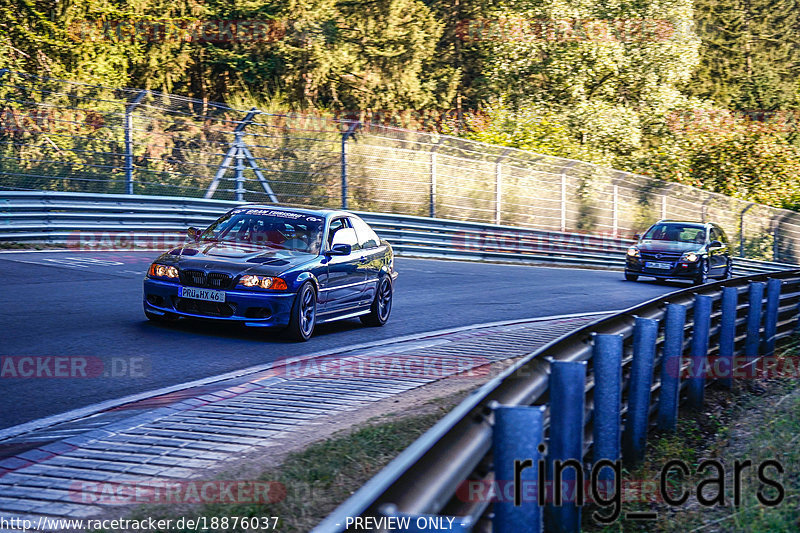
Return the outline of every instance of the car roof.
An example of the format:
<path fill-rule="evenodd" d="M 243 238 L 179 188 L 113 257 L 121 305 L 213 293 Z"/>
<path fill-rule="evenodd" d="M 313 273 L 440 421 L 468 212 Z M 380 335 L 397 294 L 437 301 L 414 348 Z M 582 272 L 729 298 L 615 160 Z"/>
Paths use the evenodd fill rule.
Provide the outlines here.
<path fill-rule="evenodd" d="M 352 213 L 340 210 L 322 209 L 318 209 L 298 208 L 286 206 L 278 206 L 271 204 L 262 204 L 254 203 L 252 204 L 243 204 L 235 207 L 235 209 L 247 208 L 276 210 L 301 213 L 309 215 L 315 215 L 325 217 L 329 217 L 341 215 L 353 216 L 357 216 Z"/>
<path fill-rule="evenodd" d="M 700 222 L 694 221 L 686 221 L 666 219 L 656 221 L 653 225 L 657 224 L 666 223 L 681 224 L 699 226 L 707 226 L 712 225 L 717 226 L 713 223 Z"/>

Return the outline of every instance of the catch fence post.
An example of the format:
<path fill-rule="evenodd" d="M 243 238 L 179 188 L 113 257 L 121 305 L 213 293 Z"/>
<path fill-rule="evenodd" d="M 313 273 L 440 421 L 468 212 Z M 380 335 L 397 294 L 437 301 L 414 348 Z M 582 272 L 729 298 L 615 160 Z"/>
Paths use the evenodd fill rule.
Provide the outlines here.
<path fill-rule="evenodd" d="M 349 124 L 347 131 L 342 132 L 341 149 L 341 199 L 342 209 L 348 209 L 348 185 L 347 162 L 347 141 L 353 134 L 356 128 L 360 126 L 360 122 L 356 121 Z"/>
<path fill-rule="evenodd" d="M 662 350 L 661 369 L 661 386 L 660 390 L 657 420 L 657 426 L 660 431 L 676 431 L 680 394 L 680 385 L 683 357 L 685 323 L 686 319 L 686 307 L 679 304 L 669 304 L 666 309 L 665 320 L 665 337 Z"/>
<path fill-rule="evenodd" d="M 133 141 L 132 137 L 133 125 L 133 112 L 147 93 L 147 90 L 141 90 L 137 95 L 130 103 L 126 105 L 125 111 L 124 132 L 125 158 L 126 194 L 134 194 L 133 173 Z"/>

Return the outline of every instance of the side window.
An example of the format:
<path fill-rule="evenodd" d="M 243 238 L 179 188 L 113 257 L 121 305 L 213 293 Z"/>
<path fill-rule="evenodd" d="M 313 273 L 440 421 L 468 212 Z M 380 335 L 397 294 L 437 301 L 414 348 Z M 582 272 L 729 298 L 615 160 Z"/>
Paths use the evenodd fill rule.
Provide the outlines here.
<path fill-rule="evenodd" d="M 720 240 L 723 244 L 727 245 L 728 244 L 728 240 L 727 236 L 724 231 L 720 228 L 715 228 L 717 232 L 718 236 L 718 240 Z"/>
<path fill-rule="evenodd" d="M 332 246 L 335 233 L 344 227 L 344 219 L 338 218 L 340 219 L 333 220 L 330 225 L 329 232 L 327 238 L 328 247 Z"/>
<path fill-rule="evenodd" d="M 355 230 L 351 227 L 347 219 L 341 218 L 333 221 L 331 224 L 328 236 L 328 244 L 329 248 L 333 246 L 333 244 L 347 244 L 351 245 L 353 251 L 359 250 L 360 246 L 358 240 Z"/>
<path fill-rule="evenodd" d="M 722 242 L 722 238 L 719 231 L 714 227 L 712 226 L 710 230 L 710 235 L 709 242 L 718 241 Z"/>
<path fill-rule="evenodd" d="M 361 249 L 366 249 L 378 247 L 380 244 L 380 240 L 373 230 L 363 221 L 357 218 L 349 218 L 349 220 L 356 232 Z"/>

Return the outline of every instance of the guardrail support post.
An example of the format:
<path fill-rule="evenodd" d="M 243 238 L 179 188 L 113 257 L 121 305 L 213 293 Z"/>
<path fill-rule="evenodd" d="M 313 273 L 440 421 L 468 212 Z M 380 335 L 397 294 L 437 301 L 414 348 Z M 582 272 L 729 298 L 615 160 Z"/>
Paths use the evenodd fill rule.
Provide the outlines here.
<path fill-rule="evenodd" d="M 762 310 L 764 290 L 764 282 L 751 282 L 749 286 L 748 297 L 747 331 L 745 345 L 745 359 L 749 362 L 758 357 L 760 346 L 760 331 L 762 316 Z"/>
<path fill-rule="evenodd" d="M 661 387 L 659 397 L 657 424 L 659 430 L 672 432 L 676 431 L 680 394 L 680 384 L 686 314 L 686 307 L 679 304 L 669 304 L 666 309 L 665 322 L 665 336 L 662 353 L 661 368 Z"/>
<path fill-rule="evenodd" d="M 735 287 L 723 287 L 721 306 L 721 318 L 719 340 L 718 364 L 714 366 L 720 371 L 714 375 L 723 386 L 729 389 L 732 388 L 732 382 L 734 358 L 736 325 L 738 298 L 738 289 Z"/>
<path fill-rule="evenodd" d="M 763 355 L 770 357 L 774 355 L 775 349 L 775 339 L 777 328 L 781 287 L 781 280 L 772 278 L 767 281 L 766 290 L 766 309 L 764 323 Z"/>
<path fill-rule="evenodd" d="M 693 329 L 691 345 L 691 360 L 687 391 L 688 406 L 693 409 L 701 409 L 704 401 L 705 377 L 708 366 L 707 355 L 709 344 L 710 320 L 713 300 L 710 295 L 695 295 L 693 314 Z"/>
<path fill-rule="evenodd" d="M 655 347 L 659 321 L 637 317 L 634 325 L 633 360 L 629 381 L 628 408 L 623 436 L 623 459 L 629 463 L 637 463 L 643 459 L 646 442 L 655 351 Z"/>
<path fill-rule="evenodd" d="M 586 362 L 552 361 L 549 381 L 550 431 L 549 446 L 547 450 L 547 477 L 552 487 L 552 501 L 548 503 L 545 514 L 546 528 L 548 532 L 568 533 L 580 531 L 582 498 L 584 485 L 583 460 L 584 413 L 586 378 Z M 567 491 L 562 490 L 564 485 L 568 487 Z"/>
<path fill-rule="evenodd" d="M 539 486 L 541 460 L 543 456 L 540 446 L 544 444 L 544 407 L 514 406 L 499 406 L 494 409 L 493 453 L 495 481 L 500 488 L 494 508 L 493 529 L 496 533 L 518 533 L 522 531 L 542 532 L 542 514 L 538 496 Z M 517 487 L 514 481 L 519 481 L 521 486 Z"/>
<path fill-rule="evenodd" d="M 603 460 L 615 462 L 621 458 L 621 429 L 623 336 L 611 334 L 596 334 L 594 338 L 593 354 L 592 358 L 594 375 L 593 440 L 593 463 Z M 598 479 L 603 481 L 610 480 L 613 476 L 609 469 L 605 468 L 599 473 Z"/>

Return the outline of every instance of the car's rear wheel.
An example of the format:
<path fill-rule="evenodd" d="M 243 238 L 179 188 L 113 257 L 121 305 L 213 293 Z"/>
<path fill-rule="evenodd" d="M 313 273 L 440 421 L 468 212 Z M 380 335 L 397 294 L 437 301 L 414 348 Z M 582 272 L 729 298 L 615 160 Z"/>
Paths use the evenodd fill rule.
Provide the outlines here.
<path fill-rule="evenodd" d="M 298 292 L 292 308 L 290 320 L 287 330 L 288 337 L 294 340 L 303 341 L 307 341 L 313 334 L 316 322 L 316 293 L 313 286 L 310 282 L 305 282 L 300 288 Z"/>
<path fill-rule="evenodd" d="M 374 300 L 373 300 L 369 314 L 360 317 L 362 323 L 368 326 L 382 326 L 387 322 L 391 312 L 393 295 L 393 289 L 391 281 L 387 275 L 380 279 Z"/>
<path fill-rule="evenodd" d="M 708 282 L 708 273 L 709 269 L 707 260 L 701 259 L 698 268 L 698 273 L 695 277 L 693 281 L 694 285 L 700 285 L 704 284 Z"/>
<path fill-rule="evenodd" d="M 628 281 L 636 281 L 639 279 L 639 275 L 627 272 L 625 272 L 625 279 Z"/>
<path fill-rule="evenodd" d="M 722 279 L 729 279 L 733 277 L 732 270 L 732 260 L 728 259 L 725 271 L 724 270 L 724 275 Z"/>

